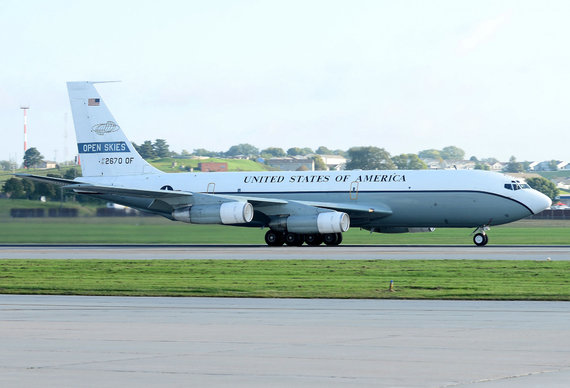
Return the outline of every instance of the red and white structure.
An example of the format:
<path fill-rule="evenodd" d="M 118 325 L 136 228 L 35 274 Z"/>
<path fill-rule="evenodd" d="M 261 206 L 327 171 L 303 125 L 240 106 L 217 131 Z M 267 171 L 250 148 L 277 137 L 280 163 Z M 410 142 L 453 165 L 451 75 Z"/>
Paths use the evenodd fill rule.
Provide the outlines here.
<path fill-rule="evenodd" d="M 22 109 L 24 112 L 24 154 L 27 150 L 27 111 L 29 108 L 29 106 L 21 106 L 20 109 Z"/>

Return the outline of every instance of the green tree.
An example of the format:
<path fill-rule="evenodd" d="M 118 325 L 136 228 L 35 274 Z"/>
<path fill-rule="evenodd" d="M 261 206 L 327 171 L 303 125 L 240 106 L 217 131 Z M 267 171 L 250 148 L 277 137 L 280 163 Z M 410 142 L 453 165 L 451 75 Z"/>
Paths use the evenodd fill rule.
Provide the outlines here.
<path fill-rule="evenodd" d="M 9 178 L 4 184 L 2 188 L 2 192 L 6 194 L 9 198 L 13 199 L 17 199 L 26 198 L 25 190 L 21 179 L 13 178 Z"/>
<path fill-rule="evenodd" d="M 328 170 L 328 168 L 321 157 L 322 156 L 316 155 L 315 155 L 311 157 L 314 161 L 314 166 L 315 170 L 318 170 L 323 171 Z"/>
<path fill-rule="evenodd" d="M 317 148 L 316 153 L 322 155 L 328 155 L 333 154 L 333 151 L 324 146 L 321 146 Z"/>
<path fill-rule="evenodd" d="M 357 169 L 370 170 L 377 170 L 394 169 L 395 166 L 390 157 L 390 154 L 385 149 L 381 148 L 368 146 L 369 147 L 353 147 L 348 150 L 349 161 L 346 166 L 347 170 Z"/>
<path fill-rule="evenodd" d="M 258 156 L 259 154 L 259 150 L 254 146 L 246 143 L 242 143 L 242 144 L 231 146 L 229 150 L 225 153 L 226 156 L 230 156 L 230 157 L 242 155 L 248 157 Z"/>
<path fill-rule="evenodd" d="M 24 197 L 22 198 L 33 199 L 34 194 L 35 190 L 35 185 L 33 181 L 26 179 L 22 179 L 22 183 L 24 190 Z"/>
<path fill-rule="evenodd" d="M 441 154 L 439 150 L 433 149 L 428 149 L 426 150 L 420 151 L 418 154 L 419 157 L 423 159 L 441 159 Z"/>
<path fill-rule="evenodd" d="M 488 157 L 490 158 L 486 158 L 481 161 L 488 163 L 490 165 L 492 165 L 498 162 L 499 162 L 499 160 L 493 157 Z"/>
<path fill-rule="evenodd" d="M 32 148 L 27 149 L 24 155 L 23 159 L 23 163 L 25 168 L 32 168 L 37 166 L 38 164 L 42 162 L 44 157 L 41 154 L 35 147 L 30 147 Z"/>
<path fill-rule="evenodd" d="M 59 195 L 58 190 L 57 190 L 55 185 L 46 183 L 36 183 L 35 186 L 33 194 L 31 195 L 31 199 L 38 199 L 43 196 L 47 199 L 54 199 L 59 197 Z"/>
<path fill-rule="evenodd" d="M 153 159 L 157 157 L 152 142 L 148 140 L 146 140 L 139 146 L 138 147 L 134 145 L 136 149 L 143 159 Z"/>
<path fill-rule="evenodd" d="M 534 177 L 530 178 L 527 178 L 526 181 L 530 187 L 544 194 L 549 197 L 553 202 L 559 194 L 559 190 L 555 184 L 549 180 L 545 178 L 541 177 Z"/>
<path fill-rule="evenodd" d="M 442 149 L 440 153 L 442 159 L 447 160 L 463 160 L 465 156 L 465 152 L 461 149 L 455 146 L 447 146 Z"/>
<path fill-rule="evenodd" d="M 337 155 L 345 157 L 348 155 L 348 152 L 340 149 L 336 149 L 332 151 L 333 156 L 334 155 Z"/>
<path fill-rule="evenodd" d="M 214 151 L 211 151 L 201 148 L 197 149 L 194 149 L 192 154 L 196 156 L 206 157 L 210 157 L 217 156 L 218 153 Z"/>
<path fill-rule="evenodd" d="M 281 148 L 275 147 L 269 147 L 261 151 L 261 154 L 266 154 L 271 156 L 272 157 L 282 157 L 286 156 L 286 155 L 285 151 Z"/>
<path fill-rule="evenodd" d="M 156 139 L 152 146 L 154 152 L 157 157 L 163 158 L 171 156 L 171 152 L 167 143 L 166 140 L 162 139 Z"/>
<path fill-rule="evenodd" d="M 292 156 L 302 155 L 303 156 L 308 154 L 313 153 L 312 149 L 308 148 L 292 147 L 287 150 L 287 155 Z"/>
<path fill-rule="evenodd" d="M 63 177 L 64 179 L 68 179 L 72 180 L 80 176 L 81 176 L 81 171 L 80 173 L 79 169 L 74 168 L 70 168 L 64 173 Z"/>
<path fill-rule="evenodd" d="M 488 171 L 490 170 L 490 166 L 488 164 L 484 163 L 476 163 L 474 169 L 479 170 L 484 170 Z"/>
<path fill-rule="evenodd" d="M 402 155 L 395 156 L 391 158 L 394 163 L 398 169 L 405 170 L 412 170 L 427 169 L 428 167 L 419 157 L 418 155 L 414 154 L 400 154 Z"/>
<path fill-rule="evenodd" d="M 504 171 L 507 172 L 515 173 L 519 173 L 524 171 L 523 165 L 521 163 L 517 162 L 515 156 L 511 156 L 509 160 L 509 163 L 505 166 Z"/>
<path fill-rule="evenodd" d="M 9 171 L 14 169 L 17 168 L 16 163 L 12 162 L 14 161 L 3 160 L 1 161 L 0 162 L 0 168 L 5 171 Z"/>

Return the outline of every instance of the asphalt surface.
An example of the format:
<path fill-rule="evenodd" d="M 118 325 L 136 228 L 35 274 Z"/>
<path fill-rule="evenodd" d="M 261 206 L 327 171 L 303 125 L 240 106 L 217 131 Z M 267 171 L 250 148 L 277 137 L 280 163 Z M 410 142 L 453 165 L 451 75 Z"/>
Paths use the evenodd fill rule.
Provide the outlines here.
<path fill-rule="evenodd" d="M 251 387 L 568 387 L 570 374 L 570 302 L 517 302 L 354 300 L 223 299 L 211 298 L 145 298 L 0 295 L 0 387 L 40 386 L 45 387 L 138 387 L 142 386 Z"/>
<path fill-rule="evenodd" d="M 130 260 L 147 259 L 246 259 L 265 260 L 288 259 L 334 259 L 349 260 L 353 259 L 394 260 L 423 259 L 496 260 L 570 260 L 570 246 L 497 246 L 489 245 L 484 247 L 468 246 L 404 246 L 382 245 L 343 245 L 335 247 L 320 246 L 316 247 L 305 246 L 301 247 L 268 247 L 264 245 L 123 245 L 32 245 L 5 244 L 0 246 L 0 259 L 126 259 Z"/>

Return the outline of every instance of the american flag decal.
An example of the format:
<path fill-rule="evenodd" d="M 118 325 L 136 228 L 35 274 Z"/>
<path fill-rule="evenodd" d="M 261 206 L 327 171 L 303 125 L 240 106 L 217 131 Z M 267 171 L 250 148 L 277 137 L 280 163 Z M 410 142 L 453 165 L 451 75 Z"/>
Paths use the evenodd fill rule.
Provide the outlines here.
<path fill-rule="evenodd" d="M 89 98 L 88 101 L 88 106 L 99 106 L 100 104 L 100 98 Z"/>

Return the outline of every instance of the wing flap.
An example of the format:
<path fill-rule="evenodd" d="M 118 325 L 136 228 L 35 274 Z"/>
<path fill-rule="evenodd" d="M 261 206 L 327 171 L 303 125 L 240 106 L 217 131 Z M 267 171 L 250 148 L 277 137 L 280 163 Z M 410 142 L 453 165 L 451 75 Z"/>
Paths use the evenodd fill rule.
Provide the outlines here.
<path fill-rule="evenodd" d="M 313 201 L 297 201 L 300 203 L 306 205 L 320 208 L 324 208 L 332 210 L 341 211 L 351 214 L 352 213 L 364 213 L 368 214 L 372 216 L 381 217 L 385 217 L 393 214 L 392 210 L 387 206 L 380 203 L 376 203 L 373 205 L 346 203 L 323 202 Z"/>

